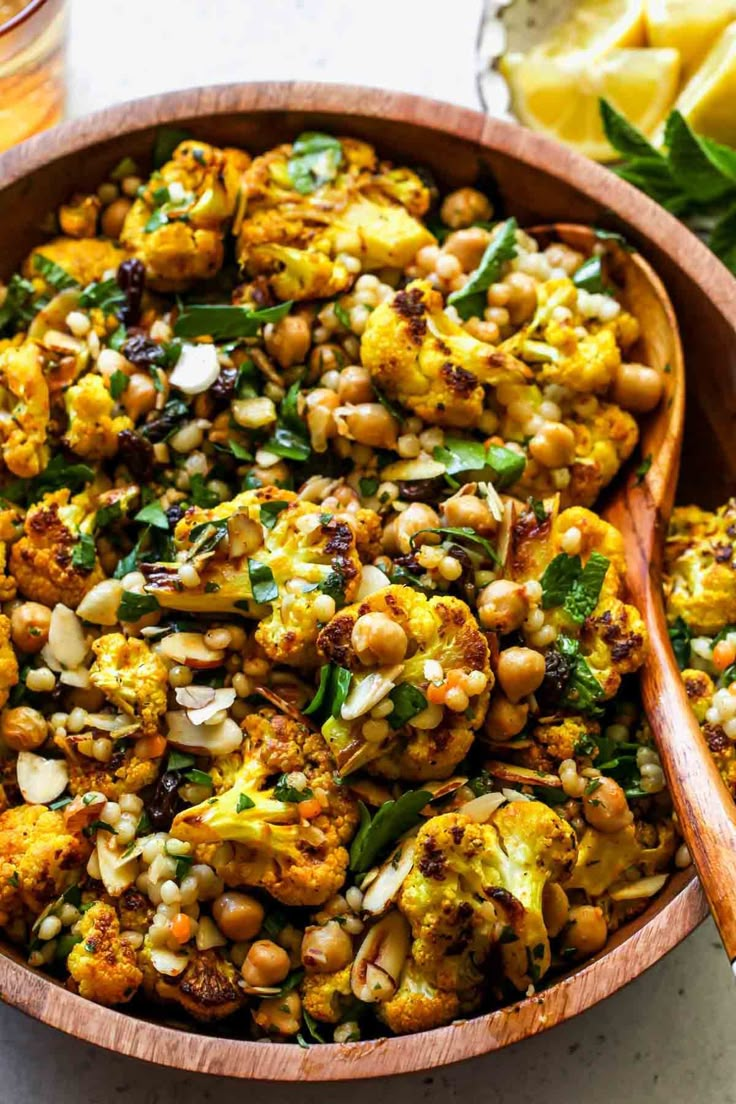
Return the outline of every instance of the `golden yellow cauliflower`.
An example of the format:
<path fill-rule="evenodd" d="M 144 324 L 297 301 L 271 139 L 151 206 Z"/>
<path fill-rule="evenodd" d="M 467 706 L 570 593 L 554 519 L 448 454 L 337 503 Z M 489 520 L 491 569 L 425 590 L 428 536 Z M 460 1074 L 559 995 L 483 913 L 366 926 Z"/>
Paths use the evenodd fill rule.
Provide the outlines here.
<path fill-rule="evenodd" d="M 83 836 L 70 833 L 65 827 L 62 813 L 39 805 L 23 805 L 0 812 L 0 923 L 6 924 L 10 918 L 22 916 L 34 918 L 49 904 L 80 879 L 91 850 L 91 845 Z"/>
<path fill-rule="evenodd" d="M 370 315 L 361 342 L 361 358 L 379 389 L 411 410 L 425 421 L 439 425 L 470 428 L 478 425 L 484 410 L 485 386 L 496 386 L 503 382 L 522 382 L 531 376 L 530 370 L 516 358 L 476 339 L 445 313 L 441 294 L 426 281 L 417 280 L 395 294 L 392 300 L 380 304 Z"/>
<path fill-rule="evenodd" d="M 435 240 L 427 228 L 417 219 L 428 210 L 430 194 L 417 175 L 406 169 L 392 169 L 377 165 L 374 150 L 362 141 L 327 139 L 327 144 L 307 168 L 303 153 L 324 136 L 304 134 L 293 145 L 282 145 L 255 159 L 243 177 L 244 201 L 243 217 L 236 223 L 238 260 L 249 276 L 265 276 L 274 295 L 281 300 L 331 297 L 347 289 L 354 280 L 353 268 L 343 262 L 346 257 L 357 258 L 363 271 L 374 271 L 386 267 L 406 267 L 421 247 Z"/>
<path fill-rule="evenodd" d="M 216 950 L 199 951 L 193 948 L 189 950 L 189 963 L 179 977 L 168 977 L 157 972 L 150 962 L 150 945 L 147 939 L 139 959 L 144 972 L 144 986 L 149 996 L 165 1003 L 177 1004 L 190 1015 L 201 1022 L 214 1022 L 233 1014 L 243 1007 L 247 999 L 239 983 L 239 972 L 233 964 Z"/>
<path fill-rule="evenodd" d="M 4 706 L 8 699 L 10 689 L 17 684 L 19 677 L 19 670 L 16 655 L 11 642 L 11 624 L 9 618 L 3 614 L 0 614 L 0 709 Z"/>
<path fill-rule="evenodd" d="M 95 280 L 100 280 L 108 273 L 113 273 L 127 256 L 126 252 L 110 241 L 99 238 L 89 238 L 77 239 L 69 237 L 58 237 L 34 249 L 23 264 L 23 274 L 29 278 L 36 279 L 42 278 L 34 258 L 41 256 L 51 261 L 64 270 L 70 278 L 83 287 Z M 53 293 L 54 289 L 49 286 L 49 290 Z"/>
<path fill-rule="evenodd" d="M 320 1022 L 335 1024 L 340 1021 L 346 1008 L 353 1000 L 351 985 L 351 973 L 352 965 L 350 964 L 337 971 L 329 973 L 306 973 L 300 988 L 303 1007 L 307 1013 Z"/>
<path fill-rule="evenodd" d="M 103 692 L 108 700 L 141 723 L 143 735 L 155 735 L 158 731 L 160 718 L 166 710 L 168 681 L 166 664 L 143 640 L 125 636 L 120 633 L 107 633 L 93 642 L 92 648 L 96 658 L 90 670 L 90 679 L 93 685 Z"/>
<path fill-rule="evenodd" d="M 460 1015 L 461 1001 L 456 991 L 438 989 L 420 969 L 410 957 L 405 965 L 396 994 L 390 1000 L 377 1004 L 378 1017 L 396 1034 L 407 1034 L 435 1029 L 451 1022 Z"/>
<path fill-rule="evenodd" d="M 82 940 L 72 948 L 67 960 L 68 970 L 74 986 L 81 996 L 107 1006 L 125 1003 L 132 998 L 143 980 L 143 974 L 137 964 L 135 951 L 131 945 L 120 938 L 120 926 L 117 914 L 112 906 L 98 900 L 83 915 L 77 930 Z"/>
<path fill-rule="evenodd" d="M 49 452 L 46 442 L 50 410 L 49 390 L 44 374 L 41 350 L 35 342 L 27 340 L 19 346 L 10 346 L 0 353 L 0 439 L 3 459 L 9 471 L 20 478 L 31 478 L 39 474 L 48 464 Z"/>
<path fill-rule="evenodd" d="M 58 603 L 63 603 L 74 610 L 89 589 L 105 577 L 97 559 L 91 572 L 72 563 L 73 550 L 79 539 L 78 527 L 88 515 L 83 504 L 87 496 L 76 496 L 70 501 L 70 493 L 67 488 L 46 495 L 27 511 L 24 526 L 24 536 L 11 546 L 10 569 L 23 596 L 53 608 Z"/>
<path fill-rule="evenodd" d="M 113 456 L 118 450 L 118 435 L 121 431 L 132 428 L 133 424 L 127 415 L 113 416 L 115 403 L 101 376 L 89 373 L 66 391 L 65 400 L 69 423 L 64 439 L 67 446 L 78 455 L 86 459 L 99 460 Z"/>
<path fill-rule="evenodd" d="M 77 747 L 77 738 L 69 734 L 56 733 L 53 742 L 63 751 L 67 761 L 69 777 L 68 790 L 73 795 L 81 795 L 92 791 L 102 793 L 109 801 L 117 801 L 123 794 L 139 792 L 156 781 L 159 773 L 160 759 L 142 759 L 135 755 L 133 747 L 121 745 L 114 749 L 110 761 L 102 763 L 88 755 L 82 754 Z"/>
<path fill-rule="evenodd" d="M 183 289 L 195 280 L 211 278 L 221 267 L 224 257 L 223 239 L 226 228 L 234 213 L 242 173 L 251 160 L 246 153 L 233 149 L 220 149 L 200 141 L 186 140 L 177 147 L 170 160 L 151 176 L 142 195 L 137 198 L 127 215 L 121 234 L 121 243 L 145 263 L 147 284 L 158 291 Z"/>
<path fill-rule="evenodd" d="M 695 506 L 677 507 L 673 512 L 665 549 L 665 584 L 668 618 L 672 623 L 681 616 L 695 635 L 714 636 L 727 624 L 736 622 L 736 562 L 734 558 L 734 534 L 736 530 L 736 500 L 732 499 L 713 513 Z"/>

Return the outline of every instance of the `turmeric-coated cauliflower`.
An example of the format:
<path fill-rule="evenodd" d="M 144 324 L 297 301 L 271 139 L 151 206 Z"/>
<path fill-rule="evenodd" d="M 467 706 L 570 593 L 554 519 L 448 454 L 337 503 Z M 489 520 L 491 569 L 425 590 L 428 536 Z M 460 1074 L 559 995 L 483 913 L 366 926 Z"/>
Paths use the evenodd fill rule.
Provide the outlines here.
<path fill-rule="evenodd" d="M 30 279 L 42 279 L 42 271 L 36 258 L 41 257 L 52 262 L 64 271 L 70 279 L 83 287 L 94 281 L 99 280 L 106 274 L 115 271 L 126 257 L 126 252 L 110 241 L 100 238 L 86 238 L 58 237 L 34 249 L 23 264 L 23 273 Z M 53 292 L 53 285 L 48 285 L 49 291 Z"/>
<path fill-rule="evenodd" d="M 630 824 L 616 832 L 602 832 L 590 826 L 586 827 L 578 843 L 577 862 L 565 886 L 565 890 L 582 889 L 591 898 L 599 897 L 622 876 L 625 870 L 637 863 L 641 856 L 641 847 L 637 839 L 635 825 Z"/>
<path fill-rule="evenodd" d="M 11 642 L 11 622 L 7 616 L 0 614 L 0 709 L 4 706 L 8 699 L 10 689 L 19 682 L 19 670 L 17 658 Z"/>
<path fill-rule="evenodd" d="M 732 499 L 712 513 L 695 506 L 677 507 L 673 512 L 665 548 L 665 586 L 668 618 L 672 623 L 681 616 L 695 635 L 715 636 L 725 625 L 736 622 L 736 562 L 734 558 L 734 533 L 736 529 L 736 500 Z"/>
<path fill-rule="evenodd" d="M 114 401 L 101 376 L 89 373 L 66 391 L 65 400 L 69 423 L 64 441 L 72 451 L 86 459 L 100 460 L 113 456 L 118 448 L 118 433 L 132 429 L 133 424 L 127 415 L 114 415 Z"/>
<path fill-rule="evenodd" d="M 19 346 L 10 346 L 0 353 L 0 445 L 3 459 L 9 471 L 20 478 L 31 478 L 39 474 L 47 465 L 50 454 L 46 443 L 50 411 L 49 389 L 43 371 L 43 360 L 40 348 L 34 341 L 26 340 Z"/>
<path fill-rule="evenodd" d="M 491 951 L 499 943 L 505 976 L 521 991 L 544 976 L 550 965 L 549 940 L 542 912 L 542 894 L 547 882 L 565 882 L 576 862 L 575 836 L 572 827 L 548 806 L 537 801 L 510 802 L 495 811 L 485 823 L 478 823 L 461 813 L 448 813 L 430 819 L 418 831 L 413 867 L 402 886 L 398 905 L 410 923 L 414 939 L 412 953 L 415 963 L 438 988 L 457 992 L 482 984 Z"/>
<path fill-rule="evenodd" d="M 364 766 L 383 777 L 411 780 L 446 778 L 471 747 L 475 731 L 483 721 L 493 680 L 487 643 L 465 601 L 447 596 L 428 597 L 410 587 L 394 584 L 337 613 L 319 635 L 318 646 L 327 659 L 352 673 L 349 692 L 339 715 L 328 718 L 322 729 L 342 776 Z M 358 651 L 364 617 L 370 621 L 380 649 L 380 634 L 398 626 L 406 640 L 405 657 L 395 663 L 381 662 L 380 654 Z M 371 725 L 370 709 L 388 697 L 394 705 L 386 717 L 383 737 Z M 459 702 L 451 692 L 453 687 L 463 690 Z"/>
<path fill-rule="evenodd" d="M 396 1034 L 407 1034 L 435 1029 L 451 1022 L 460 1015 L 461 1001 L 457 993 L 447 989 L 441 989 L 430 981 L 426 975 L 410 957 L 404 967 L 397 992 L 388 1000 L 377 1005 L 378 1017 Z"/>
<path fill-rule="evenodd" d="M 93 642 L 92 649 L 96 658 L 90 670 L 90 679 L 93 685 L 103 692 L 108 700 L 141 723 L 143 735 L 154 735 L 158 731 L 159 720 L 167 708 L 167 669 L 161 658 L 141 639 L 125 637 L 122 633 L 107 633 Z"/>
<path fill-rule="evenodd" d="M 136 793 L 155 782 L 159 772 L 159 759 L 142 759 L 135 754 L 134 747 L 121 743 L 114 748 L 110 759 L 103 763 L 92 757 L 92 741 L 103 734 L 100 729 L 74 735 L 59 730 L 54 736 L 54 742 L 63 752 L 67 761 L 69 777 L 68 788 L 72 795 L 83 795 L 89 792 L 102 793 L 109 801 L 117 801 L 124 794 Z M 83 754 L 78 745 L 87 742 L 90 754 Z"/>
<path fill-rule="evenodd" d="M 81 877 L 91 849 L 89 842 L 81 835 L 70 833 L 65 827 L 62 812 L 49 810 L 43 805 L 23 805 L 0 812 L 0 923 L 5 924 L 13 917 L 35 917 Z"/>
<path fill-rule="evenodd" d="M 235 1013 L 243 1007 L 247 998 L 239 983 L 239 973 L 234 964 L 214 949 L 202 951 L 193 948 L 189 950 L 189 963 L 178 977 L 171 977 L 158 973 L 150 962 L 151 946 L 147 939 L 139 957 L 144 973 L 144 986 L 149 995 L 162 1002 L 177 1004 L 186 1012 L 201 1022 L 215 1022 Z"/>
<path fill-rule="evenodd" d="M 81 996 L 107 1006 L 125 1003 L 132 998 L 143 980 L 143 974 L 137 964 L 135 951 L 131 945 L 120 938 L 120 924 L 114 908 L 109 904 L 97 900 L 82 916 L 77 931 L 82 940 L 71 949 L 67 962 L 69 973 L 75 988 Z"/>
<path fill-rule="evenodd" d="M 346 1009 L 353 1001 L 351 982 L 351 963 L 334 972 L 307 973 L 304 978 L 300 987 L 303 1007 L 308 1014 L 320 1022 L 335 1024 L 340 1021 Z"/>
<path fill-rule="evenodd" d="M 270 659 L 294 666 L 315 665 L 318 660 L 315 644 L 321 623 L 316 602 L 326 592 L 339 604 L 352 599 L 359 585 L 361 567 L 352 526 L 312 503 L 298 500 L 295 493 L 270 486 L 243 492 L 234 499 L 209 510 L 192 508 L 177 525 L 175 545 L 196 566 L 200 581 L 197 586 L 184 588 L 179 580 L 179 562 L 141 565 L 147 580 L 146 590 L 165 608 L 210 614 L 235 613 L 259 619 L 255 637 Z"/>
<path fill-rule="evenodd" d="M 282 145 L 255 159 L 243 176 L 244 211 L 237 227 L 237 256 L 249 276 L 265 276 L 274 295 L 281 300 L 331 297 L 347 289 L 354 280 L 354 268 L 344 260 L 356 257 L 363 271 L 374 271 L 387 267 L 402 268 L 411 262 L 419 248 L 435 241 L 429 230 L 417 219 L 427 211 L 431 195 L 420 179 L 408 169 L 390 169 L 377 165 L 374 150 L 362 141 L 327 139 L 328 146 L 318 151 L 314 143 L 327 136 L 304 134 L 292 145 Z"/>
<path fill-rule="evenodd" d="M 224 763 L 224 787 L 200 804 L 178 813 L 172 824 L 171 835 L 198 845 L 216 845 L 198 849 L 204 854 L 212 853 L 212 863 L 227 885 L 258 885 L 287 905 L 321 905 L 343 885 L 348 859 L 344 844 L 353 836 L 358 820 L 357 805 L 350 792 L 335 784 L 331 757 L 322 737 L 299 723 L 269 709 L 249 715 L 243 723 L 246 739 L 242 747 Z M 298 791 L 287 780 L 292 772 L 304 773 L 308 787 Z M 217 847 L 220 843 L 230 843 L 231 849 Z"/>
<path fill-rule="evenodd" d="M 485 386 L 528 379 L 532 373 L 521 361 L 475 338 L 445 313 L 441 294 L 426 281 L 417 280 L 395 294 L 392 300 L 380 304 L 370 315 L 361 342 L 361 361 L 369 370 L 376 385 L 392 399 L 397 400 L 427 422 L 438 425 L 471 428 L 479 424 L 484 410 Z"/>
<path fill-rule="evenodd" d="M 224 233 L 236 207 L 242 173 L 251 161 L 248 155 L 236 149 L 220 149 L 203 142 L 188 139 L 178 145 L 169 161 L 153 174 L 127 214 L 120 237 L 121 243 L 145 264 L 147 284 L 157 291 L 181 290 L 194 281 L 213 277 L 221 267 L 224 257 Z"/>

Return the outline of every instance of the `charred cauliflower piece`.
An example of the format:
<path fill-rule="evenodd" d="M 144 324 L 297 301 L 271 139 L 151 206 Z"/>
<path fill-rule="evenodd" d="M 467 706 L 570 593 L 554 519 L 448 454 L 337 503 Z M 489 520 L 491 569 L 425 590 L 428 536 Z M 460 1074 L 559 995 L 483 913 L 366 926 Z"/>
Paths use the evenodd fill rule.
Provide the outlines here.
<path fill-rule="evenodd" d="M 79 495 L 70 500 L 70 493 L 67 488 L 46 495 L 28 510 L 24 524 L 24 536 L 11 547 L 10 568 L 20 591 L 26 598 L 42 603 L 52 608 L 59 602 L 73 609 L 77 607 L 88 590 L 103 579 L 104 575 L 98 561 L 90 572 L 74 565 L 72 558 L 74 548 L 79 539 L 79 533 L 94 516 L 90 511 L 87 495 Z"/>
<path fill-rule="evenodd" d="M 244 214 L 238 228 L 237 257 L 249 276 L 265 276 L 274 295 L 281 300 L 331 297 L 349 288 L 355 276 L 343 257 L 357 257 L 364 272 L 408 265 L 419 249 L 435 240 L 418 218 L 428 210 L 430 194 L 417 175 L 406 169 L 380 170 L 373 149 L 364 143 L 306 134 L 293 145 L 282 145 L 255 159 L 243 176 Z M 319 162 L 311 161 L 312 181 L 299 174 L 299 165 L 305 166 L 303 151 L 317 139 L 327 139 Z"/>
<path fill-rule="evenodd" d="M 68 957 L 68 970 L 75 987 L 80 995 L 97 1003 L 110 1006 L 125 1003 L 132 998 L 143 980 L 143 974 L 136 962 L 136 954 L 132 946 L 120 939 L 120 924 L 113 906 L 97 900 L 84 914 L 77 930 L 82 939 L 72 949 Z"/>
<path fill-rule="evenodd" d="M 14 649 L 11 643 L 11 622 L 7 616 L 0 614 L 0 709 L 5 705 L 8 699 L 10 689 L 19 682 L 19 672 L 18 663 Z"/>
<path fill-rule="evenodd" d="M 81 877 L 91 848 L 87 840 L 66 830 L 62 813 L 39 805 L 23 805 L 0 812 L 0 923 L 5 924 L 13 917 L 35 917 Z"/>
<path fill-rule="evenodd" d="M 9 347 L 0 353 L 0 439 L 3 459 L 10 472 L 21 478 L 31 478 L 39 474 L 48 464 L 49 452 L 46 442 L 50 410 L 49 388 L 44 376 L 42 354 L 36 342 L 26 340 L 22 345 Z"/>
<path fill-rule="evenodd" d="M 622 876 L 626 869 L 637 864 L 641 860 L 642 849 L 637 839 L 635 826 L 631 824 L 613 833 L 603 833 L 590 826 L 586 827 L 578 844 L 577 861 L 570 877 L 565 885 L 565 889 L 582 889 L 591 898 L 599 897 L 615 882 Z"/>
<path fill-rule="evenodd" d="M 307 1013 L 320 1022 L 336 1024 L 341 1020 L 345 1010 L 353 1001 L 351 982 L 351 963 L 334 973 L 306 973 L 300 988 L 303 1006 Z"/>
<path fill-rule="evenodd" d="M 479 424 L 484 408 L 484 386 L 496 386 L 504 381 L 521 382 L 531 375 L 530 370 L 516 358 L 476 339 L 444 313 L 442 296 L 425 281 L 414 281 L 395 295 L 391 301 L 379 305 L 370 315 L 361 341 L 361 358 L 379 389 L 426 421 L 438 425 L 471 428 Z"/>
<path fill-rule="evenodd" d="M 401 976 L 399 987 L 394 997 L 377 1005 L 379 1018 L 396 1034 L 406 1034 L 430 1030 L 450 1023 L 460 1015 L 461 1001 L 457 993 L 434 985 L 412 959 L 408 959 Z"/>
<path fill-rule="evenodd" d="M 550 965 L 549 940 L 542 913 L 542 893 L 547 882 L 565 882 L 575 864 L 576 850 L 573 828 L 547 806 L 537 801 L 511 802 L 494 812 L 487 822 L 481 824 L 460 813 L 443 814 L 428 821 L 418 832 L 414 864 L 402 887 L 398 904 L 411 926 L 414 939 L 412 953 L 415 963 L 439 989 L 457 992 L 480 984 L 484 979 L 484 967 L 504 928 L 507 935 L 499 940 L 504 973 L 516 988 L 522 991 L 545 975 Z"/>
<path fill-rule="evenodd" d="M 93 685 L 103 692 L 109 701 L 140 722 L 143 735 L 153 735 L 158 731 L 159 721 L 166 709 L 167 669 L 160 657 L 149 648 L 145 641 L 134 638 L 127 638 L 119 633 L 109 633 L 94 641 L 92 648 L 96 658 L 90 670 L 90 679 Z"/>
<path fill-rule="evenodd" d="M 147 988 L 152 996 L 163 1002 L 177 1004 L 186 1012 L 200 1022 L 214 1022 L 232 1015 L 241 1009 L 246 1002 L 246 997 L 239 984 L 239 973 L 233 964 L 215 950 L 192 951 L 189 963 L 178 978 L 172 978 L 159 974 L 151 967 L 147 970 Z M 144 948 L 142 953 L 145 958 L 149 952 Z"/>
<path fill-rule="evenodd" d="M 224 234 L 235 210 L 242 173 L 250 162 L 248 155 L 236 149 L 220 149 L 195 140 L 186 140 L 178 146 L 169 162 L 152 175 L 143 192 L 128 212 L 121 234 L 121 243 L 145 264 L 147 284 L 152 288 L 161 291 L 182 290 L 194 281 L 213 277 L 221 267 L 224 257 Z"/>
<path fill-rule="evenodd" d="M 668 619 L 672 622 L 681 616 L 695 635 L 715 636 L 726 624 L 736 622 L 736 573 L 733 556 L 736 527 L 736 500 L 732 500 L 714 512 L 705 511 L 696 506 L 676 507 L 673 513 L 665 549 L 666 594 Z"/>
<path fill-rule="evenodd" d="M 78 455 L 86 459 L 101 460 L 113 456 L 118 450 L 118 433 L 132 429 L 133 424 L 127 415 L 113 415 L 115 403 L 101 376 L 89 373 L 68 389 L 65 395 L 65 401 L 69 424 L 64 440 L 67 446 Z"/>
<path fill-rule="evenodd" d="M 429 598 L 407 586 L 389 586 L 337 614 L 320 633 L 317 646 L 327 659 L 352 673 L 349 693 L 339 716 L 327 719 L 322 730 L 342 776 L 364 766 L 385 777 L 413 780 L 447 778 L 460 760 L 465 756 L 484 717 L 493 680 L 489 664 L 489 647 L 468 606 L 462 600 L 441 595 Z M 389 695 L 394 705 L 386 717 L 384 734 L 377 733 L 369 715 L 372 708 Z M 382 654 L 382 637 L 390 633 L 395 655 Z M 450 688 L 459 686 L 463 693 L 458 703 Z"/>
<path fill-rule="evenodd" d="M 172 823 L 171 835 L 198 845 L 214 844 L 212 862 L 227 885 L 258 885 L 288 905 L 322 905 L 343 884 L 349 858 L 344 845 L 351 837 L 359 820 L 354 797 L 334 782 L 331 757 L 322 737 L 291 719 L 267 710 L 247 717 L 244 723 L 246 739 L 242 748 L 225 766 L 226 786 L 212 798 L 179 813 Z M 295 792 L 282 777 L 274 779 L 288 762 L 290 771 L 300 770 L 307 778 L 307 790 Z M 216 847 L 223 842 L 233 845 L 229 853 Z"/>
<path fill-rule="evenodd" d="M 109 801 L 117 801 L 123 794 L 137 793 L 155 781 L 159 772 L 159 759 L 142 759 L 135 755 L 133 748 L 120 745 L 114 749 L 110 760 L 103 764 L 78 750 L 78 741 L 87 739 L 91 742 L 100 732 L 83 733 L 78 737 L 60 733 L 54 736 L 54 742 L 63 752 L 67 760 L 69 776 L 68 791 L 74 795 L 82 795 L 92 791 L 104 794 Z"/>
<path fill-rule="evenodd" d="M 23 267 L 23 274 L 30 279 L 43 279 L 35 258 L 43 257 L 57 265 L 74 281 L 82 287 L 115 271 L 126 258 L 126 253 L 112 242 L 98 238 L 86 238 L 58 237 L 34 250 L 25 261 Z M 52 285 L 47 285 L 47 290 L 53 293 Z"/>
<path fill-rule="evenodd" d="M 179 562 L 142 565 L 147 578 L 146 592 L 154 594 L 163 608 L 214 614 L 235 613 L 260 619 L 255 638 L 271 660 L 296 666 L 317 664 L 318 659 L 315 644 L 321 623 L 314 604 L 325 591 L 341 601 L 351 601 L 359 585 L 361 566 L 352 527 L 313 504 L 298 500 L 293 492 L 267 487 L 245 492 L 211 510 L 191 509 L 177 525 L 175 536 L 177 550 L 188 552 L 188 560 L 196 565 L 201 582 L 196 587 L 182 588 L 178 575 Z M 273 522 L 274 503 L 284 504 Z"/>

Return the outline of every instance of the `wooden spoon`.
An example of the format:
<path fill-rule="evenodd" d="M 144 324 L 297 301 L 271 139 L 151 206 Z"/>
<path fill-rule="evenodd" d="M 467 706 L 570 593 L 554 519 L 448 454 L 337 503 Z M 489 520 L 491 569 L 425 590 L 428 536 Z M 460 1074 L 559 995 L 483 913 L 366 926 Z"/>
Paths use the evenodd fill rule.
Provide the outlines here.
<path fill-rule="evenodd" d="M 670 300 L 658 276 L 643 258 L 606 239 L 607 272 L 622 290 L 621 301 L 639 320 L 642 332 L 631 358 L 665 371 L 664 397 L 658 408 L 643 421 L 641 436 L 642 465 L 637 472 L 623 471 L 604 505 L 603 514 L 623 535 L 626 553 L 628 590 L 649 628 L 650 652 L 641 674 L 642 701 L 657 744 L 682 833 L 695 865 L 734 972 L 736 959 L 736 805 L 726 789 L 691 708 L 669 640 L 662 591 L 663 547 L 676 490 L 684 425 L 685 373 L 678 326 Z M 588 255 L 600 241 L 590 228 L 567 224 L 531 228 L 530 233 L 544 245 L 557 239 Z"/>

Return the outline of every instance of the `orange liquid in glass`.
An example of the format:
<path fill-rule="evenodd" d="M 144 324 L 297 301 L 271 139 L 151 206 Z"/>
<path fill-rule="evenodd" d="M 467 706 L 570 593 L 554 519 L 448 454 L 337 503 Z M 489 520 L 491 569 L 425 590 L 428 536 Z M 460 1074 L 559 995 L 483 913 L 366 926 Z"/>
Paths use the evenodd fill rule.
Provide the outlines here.
<path fill-rule="evenodd" d="M 64 107 L 64 48 L 66 13 L 65 0 L 49 0 L 16 26 L 2 30 L 9 20 L 29 6 L 28 0 L 0 0 L 0 152 L 61 120 Z"/>

